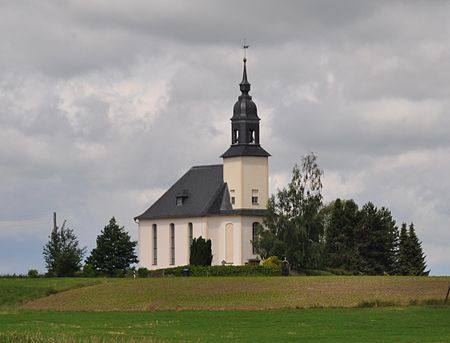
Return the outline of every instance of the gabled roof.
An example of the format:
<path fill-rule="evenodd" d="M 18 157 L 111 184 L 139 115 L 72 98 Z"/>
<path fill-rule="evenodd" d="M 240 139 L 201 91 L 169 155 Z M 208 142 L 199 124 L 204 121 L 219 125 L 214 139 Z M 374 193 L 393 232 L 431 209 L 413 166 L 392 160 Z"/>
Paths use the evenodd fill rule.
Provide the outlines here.
<path fill-rule="evenodd" d="M 223 192 L 224 185 L 223 178 L 223 165 L 208 165 L 204 166 L 194 166 L 186 173 L 164 194 L 148 209 L 142 214 L 134 219 L 150 219 L 174 217 L 195 217 L 207 215 L 211 206 L 216 206 L 216 201 Z M 177 207 L 177 197 L 182 197 L 182 205 Z"/>
<path fill-rule="evenodd" d="M 223 165 L 208 165 L 204 166 L 194 166 L 186 173 L 148 209 L 142 214 L 134 218 L 135 220 L 171 218 L 178 218 L 199 217 L 211 215 L 264 215 L 266 210 L 233 210 L 231 203 L 227 184 L 223 180 Z M 181 198 L 182 206 L 177 206 L 177 198 Z"/>

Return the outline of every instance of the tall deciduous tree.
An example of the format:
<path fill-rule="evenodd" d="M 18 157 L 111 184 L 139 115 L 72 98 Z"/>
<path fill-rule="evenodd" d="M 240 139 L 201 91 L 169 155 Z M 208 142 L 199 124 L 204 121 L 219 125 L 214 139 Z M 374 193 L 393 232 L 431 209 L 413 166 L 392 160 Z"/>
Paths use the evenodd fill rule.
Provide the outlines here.
<path fill-rule="evenodd" d="M 117 224 L 114 216 L 101 232 L 96 241 L 97 245 L 92 251 L 86 262 L 92 265 L 96 273 L 105 274 L 111 276 L 117 275 L 124 272 L 132 264 L 138 262 L 137 257 L 135 254 L 136 241 L 131 241 L 129 234 L 125 231 L 123 226 L 121 227 Z"/>
<path fill-rule="evenodd" d="M 279 190 L 275 196 L 271 196 L 268 202 L 268 213 L 264 221 L 264 229 L 260 230 L 258 237 L 254 243 L 256 249 L 263 259 L 271 256 L 277 256 L 281 259 L 286 258 L 294 269 L 307 268 L 317 268 L 323 265 L 323 226 L 319 216 L 319 211 L 322 205 L 322 196 L 321 192 L 322 186 L 321 177 L 323 173 L 317 162 L 317 157 L 313 152 L 302 158 L 302 166 L 294 165 L 292 179 L 286 188 Z"/>
<path fill-rule="evenodd" d="M 75 272 L 79 271 L 81 267 L 81 262 L 85 253 L 85 248 L 80 248 L 78 240 L 72 229 L 66 227 L 66 221 L 64 221 L 60 229 L 56 224 L 56 213 L 54 213 L 54 227 L 49 237 L 49 240 L 43 248 L 43 253 L 45 262 L 49 275 L 54 276 L 73 276 Z"/>

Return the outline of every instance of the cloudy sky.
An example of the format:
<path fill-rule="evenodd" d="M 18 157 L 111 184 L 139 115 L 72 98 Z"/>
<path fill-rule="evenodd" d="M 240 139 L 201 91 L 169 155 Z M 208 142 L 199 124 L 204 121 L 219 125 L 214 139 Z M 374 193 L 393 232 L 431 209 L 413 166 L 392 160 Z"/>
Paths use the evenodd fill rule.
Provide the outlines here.
<path fill-rule="evenodd" d="M 220 156 L 229 146 L 230 120 L 242 73 L 242 43 L 245 37 L 251 46 L 248 52 L 248 70 L 253 96 L 261 116 L 262 145 L 273 155 L 270 160 L 270 182 L 272 192 L 286 184 L 294 164 L 309 151 L 317 152 L 324 174 L 324 196 L 326 201 L 341 198 L 352 198 L 361 205 L 368 201 L 390 208 L 397 223 L 414 221 L 433 275 L 450 275 L 450 2 L 440 1 L 166 1 L 57 0 L 37 1 L 1 0 L 0 10 L 0 273 L 26 273 L 30 267 L 45 271 L 41 252 L 51 230 L 53 210 L 57 212 L 59 221 L 66 219 L 88 251 L 94 246 L 96 237 L 113 215 L 136 239 L 138 226 L 131 219 L 145 210 L 180 176 L 193 165 L 221 163 Z"/>

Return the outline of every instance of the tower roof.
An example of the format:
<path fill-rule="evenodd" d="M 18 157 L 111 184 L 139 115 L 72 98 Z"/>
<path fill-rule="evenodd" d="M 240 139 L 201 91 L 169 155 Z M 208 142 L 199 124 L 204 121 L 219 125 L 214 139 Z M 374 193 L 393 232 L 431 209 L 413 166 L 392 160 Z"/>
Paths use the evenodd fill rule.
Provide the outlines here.
<path fill-rule="evenodd" d="M 252 101 L 252 97 L 248 94 L 252 85 L 248 82 L 247 75 L 247 71 L 246 64 L 247 60 L 245 57 L 243 60 L 244 64 L 243 69 L 243 75 L 241 83 L 239 84 L 240 88 L 241 94 L 238 99 L 234 106 L 233 111 L 233 119 L 247 119 L 260 120 L 257 114 L 257 108 L 256 104 Z"/>
<path fill-rule="evenodd" d="M 261 147 L 260 144 L 259 123 L 260 119 L 257 114 L 257 107 L 249 93 L 251 86 L 248 81 L 246 64 L 247 60 L 244 56 L 243 63 L 243 73 L 242 80 L 239 86 L 241 93 L 233 108 L 233 115 L 231 119 L 232 125 L 232 144 L 228 150 L 221 156 L 223 158 L 239 156 L 257 156 L 266 157 L 271 155 Z"/>

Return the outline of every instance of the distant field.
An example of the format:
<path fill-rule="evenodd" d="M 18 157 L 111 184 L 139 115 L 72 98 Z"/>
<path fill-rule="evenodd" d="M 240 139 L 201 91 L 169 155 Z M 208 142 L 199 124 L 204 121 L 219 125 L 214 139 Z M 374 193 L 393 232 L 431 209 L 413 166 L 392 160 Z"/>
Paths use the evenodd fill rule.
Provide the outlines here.
<path fill-rule="evenodd" d="M 349 343 L 378 342 L 450 342 L 450 307 L 414 307 L 394 307 L 374 308 L 287 310 L 255 311 L 167 311 L 145 312 L 45 312 L 36 311 L 0 314 L 0 342 L 59 342 L 173 342 L 177 341 L 192 342 L 341 342 Z"/>
<path fill-rule="evenodd" d="M 382 277 L 223 277 L 185 278 L 177 277 L 134 279 L 110 279 L 92 286 L 73 289 L 34 300 L 23 305 L 22 309 L 35 310 L 78 311 L 141 311 L 164 310 L 258 310 L 292 308 L 331 307 L 355 307 L 436 303 L 443 300 L 450 283 L 450 277 Z"/>

